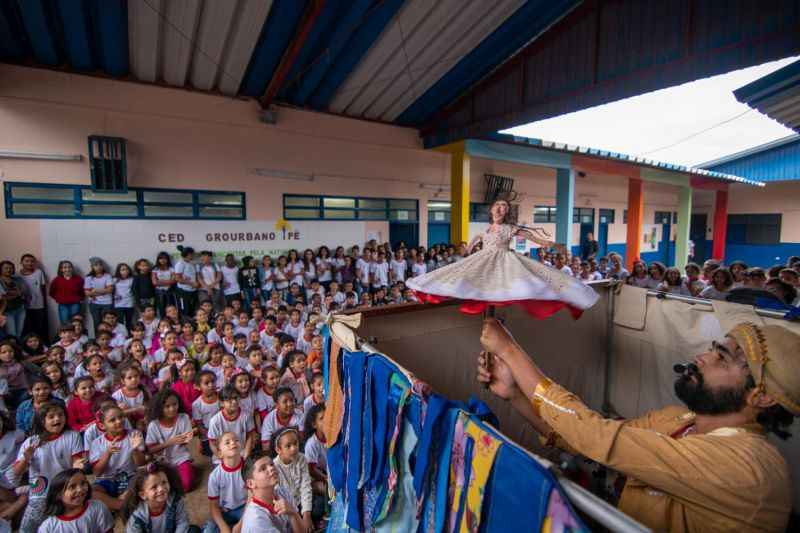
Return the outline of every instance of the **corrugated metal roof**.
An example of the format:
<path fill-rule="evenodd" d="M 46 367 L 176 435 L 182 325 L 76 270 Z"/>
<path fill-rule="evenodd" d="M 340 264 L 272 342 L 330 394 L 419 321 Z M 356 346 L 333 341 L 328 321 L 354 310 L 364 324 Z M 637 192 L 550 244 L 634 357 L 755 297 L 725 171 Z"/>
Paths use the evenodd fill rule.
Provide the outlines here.
<path fill-rule="evenodd" d="M 714 171 L 739 175 L 754 180 L 769 182 L 800 180 L 800 135 L 793 135 L 768 143 L 700 165 L 700 167 Z"/>
<path fill-rule="evenodd" d="M 584 2 L 502 66 L 470 89 L 453 103 L 421 113 L 424 134 L 445 143 L 482 136 L 490 132 L 537 121 L 632 96 L 800 53 L 800 0 L 765 2 L 738 0 L 724 3 L 690 0 L 651 2 L 619 0 L 614 1 Z"/>
<path fill-rule="evenodd" d="M 710 2 L 679 0 L 673 2 L 545 0 L 0 0 L 0 61 L 102 75 L 260 99 L 263 106 L 273 101 L 329 112 L 417 127 L 427 124 L 450 139 L 474 137 L 473 130 L 494 131 L 522 122 L 603 103 L 628 95 L 787 55 L 786 50 L 800 50 L 799 18 L 800 0 L 772 3 L 738 0 L 720 11 Z M 455 101 L 472 87 L 480 89 L 464 100 Z"/>
<path fill-rule="evenodd" d="M 734 91 L 735 96 L 740 102 L 744 103 L 786 126 L 800 133 L 800 59 L 786 66 Z"/>
<path fill-rule="evenodd" d="M 736 175 L 722 171 L 712 170 L 704 168 L 692 167 L 649 159 L 606 150 L 533 138 L 496 133 L 485 136 L 487 140 L 520 146 L 526 146 L 551 150 L 559 152 L 615 161 L 634 165 L 707 178 L 756 186 L 762 186 L 766 185 L 760 180 Z"/>
<path fill-rule="evenodd" d="M 0 61 L 49 66 L 212 92 L 253 97 L 352 116 L 411 125 L 448 102 L 502 62 L 581 0 L 572 0 L 258 0 L 0 0 Z"/>

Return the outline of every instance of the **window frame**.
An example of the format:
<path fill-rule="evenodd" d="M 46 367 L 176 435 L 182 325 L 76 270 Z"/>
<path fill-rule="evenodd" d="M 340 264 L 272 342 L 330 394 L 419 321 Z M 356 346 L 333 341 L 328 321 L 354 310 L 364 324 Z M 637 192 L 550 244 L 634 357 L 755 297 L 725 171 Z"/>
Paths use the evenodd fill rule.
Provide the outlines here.
<path fill-rule="evenodd" d="M 616 211 L 614 208 L 598 208 L 598 224 L 604 224 L 609 225 L 615 223 Z M 604 222 L 602 220 L 604 216 L 608 218 L 608 220 Z"/>
<path fill-rule="evenodd" d="M 535 205 L 534 208 L 533 217 L 534 223 L 556 223 L 557 210 L 557 206 Z M 537 219 L 538 212 L 536 211 L 540 209 L 547 209 L 547 213 L 544 219 Z"/>
<path fill-rule="evenodd" d="M 726 244 L 737 245 L 764 246 L 772 246 L 780 243 L 783 219 L 781 213 L 737 213 L 735 214 L 729 214 L 727 218 L 727 225 Z M 754 226 L 769 226 L 774 227 L 774 238 L 765 243 L 762 239 L 751 239 L 752 235 L 748 235 L 748 228 Z M 765 217 L 776 217 L 777 222 L 773 223 L 753 223 L 752 219 L 762 219 Z M 738 221 L 743 219 L 744 223 Z M 739 238 L 741 232 L 741 238 Z"/>
<path fill-rule="evenodd" d="M 369 197 L 340 195 L 325 195 L 284 193 L 282 197 L 282 215 L 285 220 L 294 220 L 298 221 L 309 220 L 352 221 L 384 221 L 392 223 L 419 223 L 419 200 L 412 198 Z M 354 207 L 325 207 L 324 202 L 325 198 L 332 199 L 345 199 L 354 201 Z M 313 198 L 318 201 L 317 206 L 286 205 L 287 198 Z M 287 210 L 317 210 L 317 217 L 307 217 L 287 216 Z M 391 200 L 402 201 L 414 201 L 415 208 L 391 208 Z M 340 211 L 353 212 L 353 217 L 324 217 L 326 211 Z M 385 208 L 367 207 L 360 207 L 361 201 L 380 201 L 384 203 Z M 414 216 L 404 220 L 392 216 L 402 211 L 413 212 Z M 374 214 L 383 213 L 383 218 L 363 218 L 358 216 L 361 212 Z"/>
<path fill-rule="evenodd" d="M 91 185 L 42 183 L 10 181 L 4 183 L 5 215 L 7 219 L 66 219 L 119 220 L 246 220 L 246 193 L 242 191 L 233 191 L 129 187 L 126 193 L 101 191 L 94 190 Z M 72 200 L 18 199 L 13 197 L 13 188 L 42 188 L 72 191 Z M 14 214 L 13 207 L 21 204 L 72 205 L 73 215 L 21 214 Z M 85 215 L 82 211 L 83 205 L 136 206 L 136 215 Z M 192 216 L 145 216 L 145 207 L 159 207 L 192 207 Z M 144 202 L 144 196 L 146 192 L 191 194 L 191 202 Z M 201 208 L 218 207 L 241 208 L 241 217 L 200 216 Z M 241 198 L 241 205 L 230 205 L 226 206 L 205 202 L 201 203 L 199 198 L 201 194 L 221 195 Z M 84 200 L 82 191 L 87 191 L 97 194 L 117 195 L 123 197 L 135 192 L 135 199 L 107 200 Z"/>

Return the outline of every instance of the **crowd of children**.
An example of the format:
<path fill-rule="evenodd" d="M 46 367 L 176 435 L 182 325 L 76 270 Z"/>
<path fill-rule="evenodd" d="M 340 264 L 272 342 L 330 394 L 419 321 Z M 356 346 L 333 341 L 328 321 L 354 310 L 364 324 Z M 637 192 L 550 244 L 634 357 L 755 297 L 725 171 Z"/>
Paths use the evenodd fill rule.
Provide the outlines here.
<path fill-rule="evenodd" d="M 279 292 L 246 291 L 244 285 L 234 295 L 226 282 L 219 283 L 220 299 L 210 290 L 198 301 L 157 284 L 168 277 L 152 276 L 153 298 L 132 297 L 131 312 L 118 309 L 117 277 L 110 277 L 110 291 L 103 294 L 105 271 L 100 260 L 92 259 L 93 282 L 85 284 L 91 326 L 80 312 L 62 315 L 55 339 L 32 332 L 20 339 L 7 338 L 0 342 L 0 384 L 4 404 L 0 408 L 0 519 L 24 531 L 110 531 L 119 517 L 129 532 L 200 531 L 190 524 L 182 496 L 199 486 L 195 461 L 201 454 L 210 458 L 213 469 L 207 480 L 209 510 L 205 532 L 254 531 L 264 525 L 266 531 L 310 531 L 324 526 L 327 503 L 326 463 L 321 424 L 324 411 L 321 328 L 324 314 L 336 310 L 338 281 L 333 273 L 323 280 L 299 270 L 306 296 L 294 281 Z M 251 275 L 229 258 L 218 276 L 246 284 Z M 182 265 L 180 284 L 189 292 L 188 265 Z M 146 284 L 140 276 L 124 287 L 132 289 Z M 125 278 L 131 270 L 122 266 L 115 270 Z M 157 264 L 169 266 L 169 257 L 163 254 Z M 203 277 L 203 266 L 198 266 L 194 275 Z M 137 262 L 138 276 L 147 267 Z M 111 306 L 100 297 L 109 295 Z"/>

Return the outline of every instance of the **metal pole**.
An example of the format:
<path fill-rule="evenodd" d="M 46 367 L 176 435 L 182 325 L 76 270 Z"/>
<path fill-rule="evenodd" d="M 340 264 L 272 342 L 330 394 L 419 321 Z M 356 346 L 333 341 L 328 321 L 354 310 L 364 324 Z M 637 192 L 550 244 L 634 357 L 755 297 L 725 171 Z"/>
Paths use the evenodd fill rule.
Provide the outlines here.
<path fill-rule="evenodd" d="M 614 410 L 611 404 L 610 398 L 611 382 L 611 364 L 613 357 L 615 300 L 616 283 L 607 284 L 608 304 L 607 322 L 606 324 L 607 330 L 606 334 L 605 361 L 604 374 L 602 411 L 607 416 L 611 414 Z"/>
<path fill-rule="evenodd" d="M 679 295 L 675 295 L 658 291 L 648 290 L 647 293 L 648 296 L 656 297 L 685 302 L 696 305 L 702 305 L 712 307 L 712 302 L 709 300 L 687 296 Z M 755 308 L 755 311 L 758 315 L 773 318 L 783 319 L 785 312 L 759 308 Z"/>

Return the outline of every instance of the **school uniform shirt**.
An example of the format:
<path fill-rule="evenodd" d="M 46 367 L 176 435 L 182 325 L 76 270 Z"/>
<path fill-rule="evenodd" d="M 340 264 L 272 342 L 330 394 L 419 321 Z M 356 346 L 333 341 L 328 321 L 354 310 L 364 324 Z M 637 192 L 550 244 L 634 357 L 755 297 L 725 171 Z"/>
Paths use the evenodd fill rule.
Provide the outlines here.
<path fill-rule="evenodd" d="M 292 529 L 291 522 L 288 516 L 276 514 L 272 505 L 253 498 L 246 506 L 241 521 L 242 526 L 241 531 L 246 532 L 273 533 L 291 533 Z M 275 497 L 285 500 L 290 509 L 297 506 L 289 491 L 281 485 L 277 485 L 274 490 Z"/>
<path fill-rule="evenodd" d="M 199 270 L 201 278 L 204 284 L 212 289 L 219 289 L 219 283 L 215 281 L 217 270 L 218 272 L 216 265 L 212 263 L 208 265 L 202 265 Z"/>
<path fill-rule="evenodd" d="M 310 262 L 307 267 L 303 262 L 304 273 L 303 274 L 305 285 L 310 285 L 312 280 L 316 279 L 316 267 L 314 263 Z"/>
<path fill-rule="evenodd" d="M 333 279 L 335 279 L 338 283 L 342 284 L 342 274 L 341 270 L 344 266 L 345 262 L 344 258 L 338 258 L 334 257 L 329 259 L 329 263 L 333 274 Z"/>
<path fill-rule="evenodd" d="M 157 281 L 167 281 L 171 280 L 175 272 L 173 268 L 169 267 L 168 269 L 164 270 L 157 268 L 152 271 L 155 273 Z M 157 291 L 166 291 L 170 289 L 170 286 L 164 286 L 158 285 L 155 287 Z"/>
<path fill-rule="evenodd" d="M 105 434 L 97 424 L 97 421 L 91 424 L 82 432 L 84 449 L 88 453 L 91 449 L 91 444 L 99 437 Z M 132 426 L 127 418 L 123 419 L 123 428 L 129 432 L 133 430 Z"/>
<path fill-rule="evenodd" d="M 118 452 L 111 455 L 104 471 L 95 477 L 99 480 L 106 479 L 114 480 L 123 472 L 127 474 L 130 480 L 136 473 L 137 467 L 133 458 L 133 451 L 137 451 L 145 452 L 144 443 L 137 448 L 132 447 L 130 440 L 131 433 L 126 431 L 119 439 L 112 439 L 108 434 L 104 434 L 94 439 L 90 446 L 89 455 L 89 462 L 94 466 L 100 459 L 103 454 L 115 443 L 120 448 Z"/>
<path fill-rule="evenodd" d="M 185 291 L 192 292 L 197 290 L 195 287 L 185 281 L 184 278 L 187 278 L 193 281 L 195 281 L 197 277 L 197 270 L 194 264 L 180 259 L 175 266 L 175 271 L 178 280 L 177 285 L 178 288 Z"/>
<path fill-rule="evenodd" d="M 105 504 L 98 500 L 90 499 L 84 503 L 82 511 L 78 514 L 74 516 L 57 515 L 47 518 L 38 528 L 38 533 L 75 533 L 98 532 L 110 532 L 114 530 L 114 517 Z"/>
<path fill-rule="evenodd" d="M 134 304 L 134 298 L 132 290 L 133 282 L 133 277 L 127 277 L 129 278 L 115 280 L 114 285 L 113 299 L 114 307 L 124 309 L 133 308 Z"/>
<path fill-rule="evenodd" d="M 361 258 L 356 261 L 356 269 L 360 272 L 359 281 L 363 287 L 367 287 L 369 284 L 370 264 L 371 263 Z"/>
<path fill-rule="evenodd" d="M 260 345 L 264 348 L 270 350 L 274 349 L 275 336 L 268 333 L 265 329 L 260 335 Z"/>
<path fill-rule="evenodd" d="M 158 327 L 158 320 L 155 319 L 149 322 L 141 321 L 145 327 L 144 337 L 143 342 L 148 350 L 152 345 L 152 341 Z"/>
<path fill-rule="evenodd" d="M 721 300 L 725 300 L 728 294 L 728 290 L 724 291 L 720 291 L 716 289 L 713 285 L 709 285 L 700 292 L 699 297 L 703 298 Z"/>
<path fill-rule="evenodd" d="M 165 426 L 158 420 L 151 421 L 148 425 L 146 439 L 146 445 L 151 445 L 164 443 L 170 438 L 174 436 L 192 431 L 192 425 L 189 416 L 184 413 L 179 413 L 175 421 L 172 426 Z M 187 461 L 191 461 L 191 455 L 186 444 L 169 446 L 155 455 L 162 457 L 166 463 L 175 466 Z"/>
<path fill-rule="evenodd" d="M 19 449 L 26 438 L 24 431 L 17 429 L 15 430 L 7 430 L 0 438 L 0 487 L 7 489 L 12 490 L 17 486 L 16 480 L 11 468 L 16 461 Z"/>
<path fill-rule="evenodd" d="M 386 286 L 388 286 L 388 280 L 389 264 L 385 262 L 380 263 L 376 262 L 370 265 L 370 273 L 372 274 L 373 278 L 372 286 L 375 288 Z"/>
<path fill-rule="evenodd" d="M 145 397 L 144 392 L 138 388 L 134 395 L 129 396 L 123 388 L 120 388 L 112 393 L 112 397 L 117 403 L 125 406 L 125 409 L 129 409 L 143 407 L 145 402 Z"/>
<path fill-rule="evenodd" d="M 205 398 L 201 396 L 192 403 L 192 420 L 196 423 L 200 422 L 207 432 L 212 417 L 220 412 L 220 403 L 218 399 L 209 402 Z M 202 440 L 207 440 L 207 438 L 203 438 Z"/>
<path fill-rule="evenodd" d="M 263 388 L 259 388 L 256 393 L 255 400 L 255 407 L 263 420 L 275 407 L 275 402 L 272 395 L 265 392 Z"/>
<path fill-rule="evenodd" d="M 405 281 L 406 271 L 406 261 L 402 260 L 398 261 L 393 258 L 390 263 L 390 268 L 394 275 L 395 281 Z"/>
<path fill-rule="evenodd" d="M 171 385 L 172 390 L 175 391 L 180 398 L 186 413 L 191 413 L 193 402 L 202 395 L 200 391 L 193 382 L 188 383 L 178 380 Z"/>
<path fill-rule="evenodd" d="M 316 263 L 318 274 L 318 278 L 320 282 L 326 282 L 331 281 L 333 277 L 332 272 L 333 265 L 332 264 L 332 260 L 329 258 L 317 258 Z"/>
<path fill-rule="evenodd" d="M 166 356 L 167 350 L 164 348 L 160 348 L 153 353 L 153 359 L 156 363 L 161 364 L 166 360 Z M 181 346 L 175 346 L 180 351 L 186 356 L 187 352 L 185 348 Z"/>
<path fill-rule="evenodd" d="M 235 328 L 234 333 L 235 335 L 242 334 L 249 338 L 250 333 L 254 329 L 249 324 L 241 325 L 241 324 Z"/>
<path fill-rule="evenodd" d="M 225 512 L 238 508 L 245 504 L 247 500 L 247 490 L 241 472 L 244 462 L 242 458 L 236 467 L 228 467 L 222 462 L 213 469 L 207 481 L 208 500 L 216 500 L 220 508 Z"/>
<path fill-rule="evenodd" d="M 314 398 L 313 394 L 305 398 L 303 402 L 303 407 L 302 407 L 304 415 L 314 406 L 321 402 L 317 402 Z"/>
<path fill-rule="evenodd" d="M 412 276 L 415 277 L 423 275 L 427 273 L 427 267 L 425 263 L 414 263 L 411 268 Z"/>
<path fill-rule="evenodd" d="M 325 445 L 317 436 L 315 432 L 307 441 L 304 448 L 304 454 L 309 465 L 314 465 L 327 472 L 327 453 Z"/>
<path fill-rule="evenodd" d="M 223 292 L 225 296 L 238 295 L 241 291 L 238 279 L 239 267 L 234 267 L 222 266 L 220 269 L 223 279 Z"/>
<path fill-rule="evenodd" d="M 73 460 L 84 454 L 84 449 L 80 434 L 66 428 L 62 433 L 47 440 L 42 440 L 37 436 L 28 437 L 20 446 L 17 456 L 16 463 L 23 460 L 25 451 L 36 443 L 40 443 L 29 463 L 28 473 L 30 485 L 29 498 L 34 499 L 46 497 L 49 486 L 56 474 L 64 470 L 72 468 Z"/>
<path fill-rule="evenodd" d="M 290 322 L 285 325 L 283 331 L 287 334 L 293 337 L 295 341 L 302 336 L 304 330 L 304 326 L 301 320 L 297 325 L 294 325 Z"/>
<path fill-rule="evenodd" d="M 302 276 L 303 268 L 303 263 L 299 261 L 293 264 L 295 265 L 289 264 L 287 265 L 288 269 L 288 272 L 291 276 L 290 284 L 292 283 L 296 283 L 302 287 L 303 285 L 303 274 Z"/>
<path fill-rule="evenodd" d="M 252 391 L 246 396 L 240 398 L 239 406 L 244 416 L 254 422 L 254 416 L 256 409 L 256 393 Z"/>
<path fill-rule="evenodd" d="M 47 282 L 44 274 L 40 269 L 36 268 L 30 274 L 20 274 L 20 277 L 23 279 L 28 290 L 29 299 L 26 308 L 32 310 L 37 310 L 42 309 L 46 306 L 42 292 L 42 288 L 45 287 Z"/>
<path fill-rule="evenodd" d="M 302 334 L 296 341 L 296 349 L 303 351 L 307 356 L 311 348 L 311 340 L 306 340 Z"/>
<path fill-rule="evenodd" d="M 89 400 L 85 401 L 73 394 L 72 398 L 68 401 L 66 410 L 67 416 L 68 426 L 75 431 L 83 431 L 85 426 L 95 421 L 95 414 L 92 409 L 93 402 L 96 395 Z"/>
<path fill-rule="evenodd" d="M 222 410 L 221 410 L 211 418 L 208 428 L 208 435 L 209 441 L 218 441 L 225 432 L 232 432 L 237 435 L 243 448 L 248 435 L 255 429 L 252 416 L 248 416 L 240 406 L 238 415 L 233 418 L 228 418 Z M 218 463 L 221 460 L 215 456 L 214 463 Z"/>
<path fill-rule="evenodd" d="M 84 290 L 101 290 L 113 285 L 113 279 L 110 274 L 106 273 L 99 277 L 91 276 L 87 276 L 84 280 Z M 89 300 L 91 304 L 100 305 L 112 305 L 112 294 L 103 294 L 103 295 L 91 297 Z"/>
<path fill-rule="evenodd" d="M 211 329 L 206 336 L 208 344 L 212 345 L 221 343 L 222 335 L 215 329 Z"/>
<path fill-rule="evenodd" d="M 296 410 L 289 420 L 284 423 L 277 416 L 278 412 L 275 408 L 265 417 L 261 430 L 261 441 L 271 443 L 272 435 L 281 429 L 288 427 L 294 427 L 302 431 L 303 423 L 303 415 L 301 410 Z"/>
<path fill-rule="evenodd" d="M 273 277 L 275 271 L 274 267 L 264 268 L 263 265 L 260 269 L 260 274 L 262 282 L 261 284 L 261 288 L 264 293 L 264 297 L 268 296 L 273 289 L 275 285 Z"/>
<path fill-rule="evenodd" d="M 80 364 L 82 360 L 81 354 L 82 350 L 81 344 L 76 340 L 71 344 L 66 346 L 59 341 L 57 345 L 61 347 L 65 350 L 65 361 L 68 361 L 72 363 L 76 366 Z"/>

